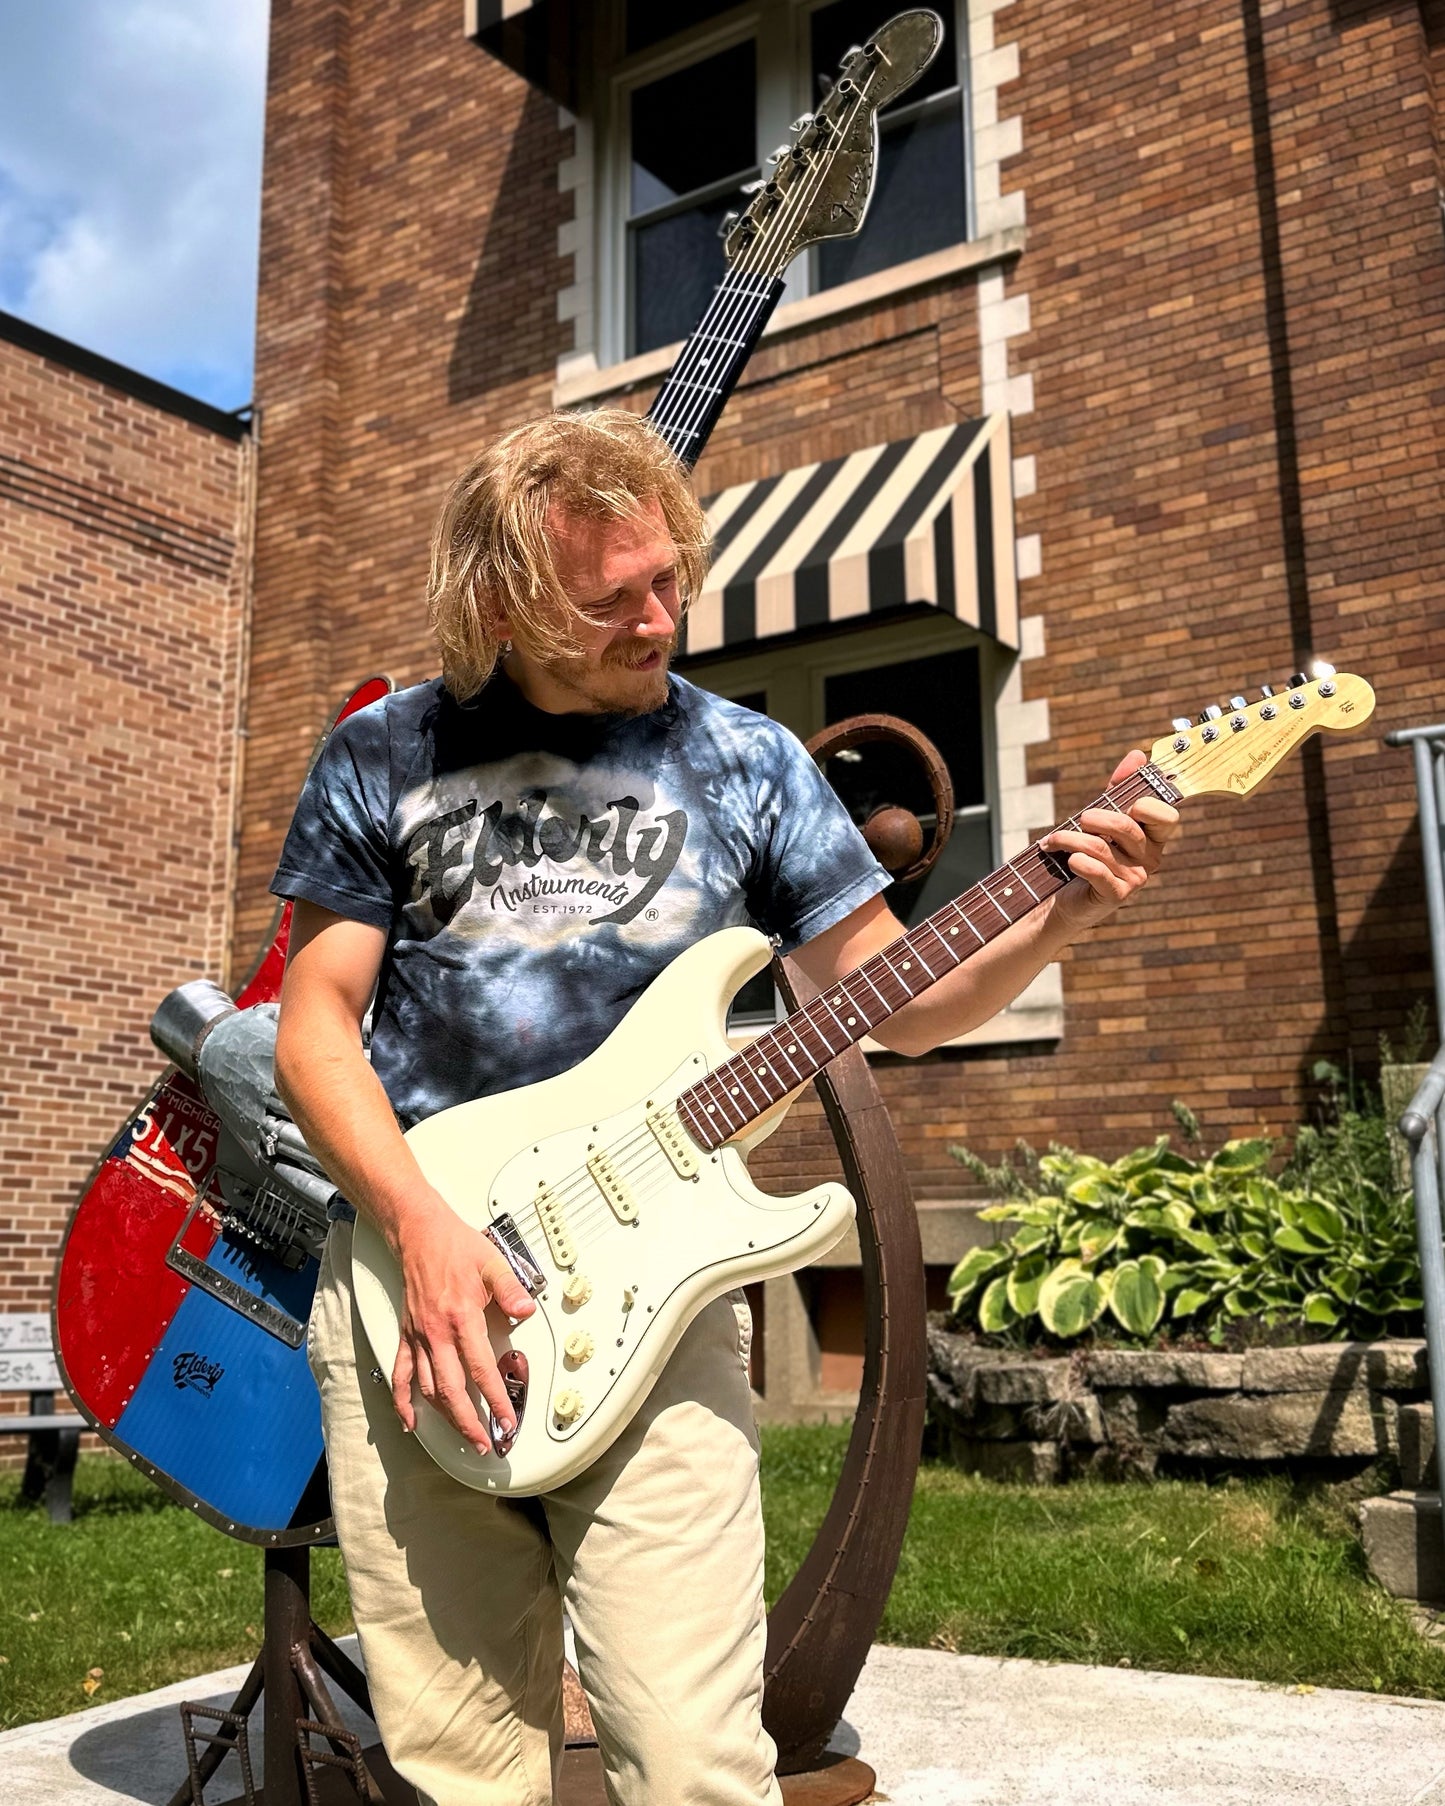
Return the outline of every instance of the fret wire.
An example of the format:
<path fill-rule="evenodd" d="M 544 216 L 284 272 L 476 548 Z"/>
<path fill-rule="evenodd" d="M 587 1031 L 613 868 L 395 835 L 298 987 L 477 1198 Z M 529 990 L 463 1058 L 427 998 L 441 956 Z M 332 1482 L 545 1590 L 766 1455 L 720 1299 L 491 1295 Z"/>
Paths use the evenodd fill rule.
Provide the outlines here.
<path fill-rule="evenodd" d="M 869 973 L 868 968 L 873 962 L 869 960 L 859 967 L 857 975 L 864 979 L 884 1006 L 885 1010 L 891 1010 L 888 1000 L 884 994 L 874 982 Z"/>
<path fill-rule="evenodd" d="M 806 1082 L 805 1075 L 800 1072 L 796 1064 L 788 1053 L 783 1045 L 782 1024 L 778 1029 L 771 1032 L 777 1039 L 782 1056 L 787 1062 L 800 1082 Z"/>
<path fill-rule="evenodd" d="M 829 1037 L 825 1034 L 821 1025 L 815 1018 L 814 1014 L 819 1000 L 815 999 L 804 1008 L 801 1014 L 808 1025 L 827 1050 L 829 1057 L 834 1056 L 838 1050 L 834 1048 Z"/>
<path fill-rule="evenodd" d="M 888 957 L 886 950 L 882 950 L 878 956 L 888 967 L 907 996 L 908 1001 L 912 1001 L 917 994 L 907 982 Z M 901 943 L 893 943 L 897 945 Z"/>
<path fill-rule="evenodd" d="M 916 944 L 913 935 L 909 934 L 904 943 L 913 957 L 917 959 L 928 975 L 930 981 L 935 981 L 938 975 L 934 973 Z"/>
<path fill-rule="evenodd" d="M 954 967 L 962 961 L 936 924 L 935 918 L 931 916 L 918 926 L 917 933 L 922 933 L 926 928 L 939 943 L 944 955 L 952 959 Z"/>
<path fill-rule="evenodd" d="M 814 1003 L 821 1002 L 828 1011 L 844 1034 L 846 1046 L 848 1037 L 847 1026 L 824 994 L 820 992 Z"/>

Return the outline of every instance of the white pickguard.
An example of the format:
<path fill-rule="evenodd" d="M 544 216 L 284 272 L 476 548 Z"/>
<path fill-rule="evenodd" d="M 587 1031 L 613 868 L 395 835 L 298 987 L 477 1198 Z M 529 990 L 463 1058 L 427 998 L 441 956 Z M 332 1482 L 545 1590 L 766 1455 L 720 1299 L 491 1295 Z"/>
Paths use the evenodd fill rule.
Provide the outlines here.
<path fill-rule="evenodd" d="M 426 1177 L 466 1221 L 482 1229 L 503 1213 L 511 1216 L 547 1281 L 531 1318 L 490 1334 L 495 1353 L 518 1349 L 529 1363 L 529 1391 L 520 1427 L 507 1457 L 481 1456 L 429 1406 L 418 1399 L 418 1438 L 443 1468 L 466 1485 L 506 1496 L 549 1491 L 588 1466 L 631 1420 L 691 1320 L 706 1303 L 739 1285 L 803 1266 L 837 1243 L 854 1217 L 852 1196 L 835 1183 L 787 1199 L 770 1196 L 753 1186 L 744 1153 L 777 1124 L 771 1117 L 738 1142 L 709 1155 L 688 1140 L 682 1163 L 696 1162 L 696 1176 L 684 1177 L 648 1122 L 648 1114 L 733 1056 L 723 1028 L 730 997 L 770 957 L 767 941 L 751 929 L 733 927 L 698 943 L 666 968 L 600 1048 L 575 1068 L 543 1083 L 450 1108 L 414 1127 L 406 1137 Z M 377 1364 L 389 1376 L 399 1344 L 401 1276 L 381 1235 L 359 1217 L 353 1254 L 356 1303 Z M 539 1217 L 540 1188 L 576 1257 L 561 1265 Z M 623 1185 L 621 1213 L 587 1163 L 601 1151 Z M 567 1302 L 563 1287 L 579 1275 L 591 1284 L 585 1303 Z M 563 1353 L 567 1337 L 590 1337 L 591 1351 L 578 1361 Z M 558 1415 L 556 1402 L 569 1392 L 581 1400 L 575 1416 Z"/>

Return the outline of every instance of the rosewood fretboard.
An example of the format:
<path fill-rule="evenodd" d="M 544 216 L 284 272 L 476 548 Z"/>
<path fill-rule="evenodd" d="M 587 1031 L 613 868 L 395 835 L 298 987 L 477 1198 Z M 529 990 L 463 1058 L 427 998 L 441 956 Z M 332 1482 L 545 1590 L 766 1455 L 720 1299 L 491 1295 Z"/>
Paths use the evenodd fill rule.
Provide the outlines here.
<path fill-rule="evenodd" d="M 827 989 L 677 1097 L 678 1114 L 695 1141 L 709 1151 L 741 1133 L 777 1103 L 814 1077 L 822 1068 L 1067 884 L 1071 875 L 1064 860 L 1034 843 Z M 1101 796 L 1092 807 L 1125 811 L 1141 797 L 1152 793 L 1173 804 L 1180 797 L 1155 766 L 1147 764 Z M 1079 817 L 1072 817 L 1061 826 L 1078 831 Z"/>

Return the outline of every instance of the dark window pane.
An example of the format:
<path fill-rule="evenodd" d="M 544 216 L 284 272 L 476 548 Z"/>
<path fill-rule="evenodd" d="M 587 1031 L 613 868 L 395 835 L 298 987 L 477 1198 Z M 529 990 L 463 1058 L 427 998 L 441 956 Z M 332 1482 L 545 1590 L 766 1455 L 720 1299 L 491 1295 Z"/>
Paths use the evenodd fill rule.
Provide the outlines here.
<path fill-rule="evenodd" d="M 882 0 L 836 0 L 813 11 L 810 21 L 813 106 L 825 97 L 845 54 L 854 46 L 860 46 L 899 9 Z M 895 104 L 907 105 L 959 85 L 957 52 L 951 25 L 945 25 L 945 37 L 932 63 Z"/>
<path fill-rule="evenodd" d="M 767 711 L 765 691 L 757 691 L 739 695 L 731 699 L 741 706 L 757 713 L 766 715 Z"/>
<path fill-rule="evenodd" d="M 978 651 L 965 647 L 951 653 L 830 677 L 825 680 L 825 712 L 830 724 L 856 714 L 879 712 L 895 715 L 918 728 L 933 741 L 949 768 L 958 809 L 985 802 L 982 712 Z M 860 826 L 879 808 L 899 805 L 925 817 L 925 845 L 932 832 L 932 792 L 919 761 L 906 750 L 887 744 L 869 744 L 828 760 L 827 777 Z M 986 816 L 958 822 L 942 857 L 921 884 L 894 885 L 887 894 L 891 906 L 904 921 L 917 921 L 988 871 L 991 864 L 991 832 Z"/>
<path fill-rule="evenodd" d="M 684 338 L 695 326 L 725 269 L 724 251 L 716 232 L 724 214 L 735 202 L 735 196 L 725 195 L 714 202 L 670 216 L 648 225 L 629 228 L 633 318 L 632 355 Z"/>
<path fill-rule="evenodd" d="M 679 0 L 626 0 L 625 50 L 629 54 L 653 44 L 731 9 L 738 0 L 690 0 L 690 4 L 679 4 Z"/>
<path fill-rule="evenodd" d="M 966 236 L 962 115 L 959 105 L 940 103 L 938 109 L 910 122 L 882 132 L 877 180 L 867 220 L 857 237 L 825 241 L 818 249 L 818 280 L 820 289 L 858 278 L 963 241 Z"/>
<path fill-rule="evenodd" d="M 631 91 L 631 213 L 637 214 L 751 168 L 756 163 L 755 46 L 750 40 Z"/>

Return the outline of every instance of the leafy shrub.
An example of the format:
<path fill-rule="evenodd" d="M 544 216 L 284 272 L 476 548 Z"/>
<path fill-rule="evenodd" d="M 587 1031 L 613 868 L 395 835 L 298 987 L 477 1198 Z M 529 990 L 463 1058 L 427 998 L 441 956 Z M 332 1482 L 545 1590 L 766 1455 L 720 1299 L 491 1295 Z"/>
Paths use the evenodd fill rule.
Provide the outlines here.
<path fill-rule="evenodd" d="M 1251 1318 L 1266 1326 L 1295 1321 L 1343 1338 L 1417 1331 L 1422 1302 L 1411 1202 L 1388 1185 L 1388 1153 L 1382 1168 L 1356 1124 L 1343 1133 L 1337 1118 L 1300 1151 L 1280 1179 L 1269 1177 L 1270 1142 L 1233 1140 L 1205 1159 L 1174 1152 L 1166 1136 L 1111 1163 L 1058 1146 L 1041 1158 L 1021 1144 L 1022 1164 L 990 1168 L 963 1149 L 953 1153 L 1010 1200 L 982 1211 L 984 1218 L 1019 1225 L 1007 1241 L 968 1252 L 947 1284 L 955 1315 L 990 1333 L 1039 1334 L 1069 1341 L 1108 1318 L 1131 1339 L 1151 1338 L 1167 1320 L 1170 1333 L 1224 1341 L 1229 1324 Z"/>

